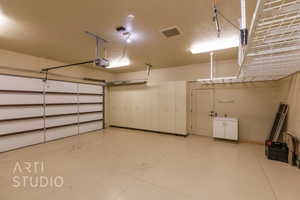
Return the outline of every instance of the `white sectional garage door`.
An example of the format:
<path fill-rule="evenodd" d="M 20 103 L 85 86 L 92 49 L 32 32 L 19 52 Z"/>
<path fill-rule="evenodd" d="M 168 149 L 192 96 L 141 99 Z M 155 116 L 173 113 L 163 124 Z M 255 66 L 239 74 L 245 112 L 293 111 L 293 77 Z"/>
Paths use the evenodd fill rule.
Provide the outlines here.
<path fill-rule="evenodd" d="M 6 151 L 26 146 L 54 140 L 65 137 L 81 134 L 92 131 L 103 129 L 104 119 L 103 113 L 104 93 L 104 86 L 60 81 L 49 80 L 45 82 L 41 79 L 18 77 L 14 76 L 0 75 L 0 152 Z"/>

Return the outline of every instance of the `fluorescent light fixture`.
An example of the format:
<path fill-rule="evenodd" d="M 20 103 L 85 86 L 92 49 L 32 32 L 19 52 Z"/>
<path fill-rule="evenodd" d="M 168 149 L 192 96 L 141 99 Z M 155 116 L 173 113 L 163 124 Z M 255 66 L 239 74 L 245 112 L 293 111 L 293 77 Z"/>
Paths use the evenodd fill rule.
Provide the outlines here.
<path fill-rule="evenodd" d="M 239 45 L 239 40 L 236 38 L 222 38 L 211 41 L 209 41 L 197 44 L 191 47 L 190 50 L 193 54 L 197 54 L 201 53 L 217 51 L 217 50 L 221 50 L 231 48 L 240 46 Z"/>
<path fill-rule="evenodd" d="M 124 59 L 120 59 L 112 60 L 110 64 L 107 68 L 113 68 L 124 67 L 130 65 L 130 60 L 127 58 L 122 58 Z"/>

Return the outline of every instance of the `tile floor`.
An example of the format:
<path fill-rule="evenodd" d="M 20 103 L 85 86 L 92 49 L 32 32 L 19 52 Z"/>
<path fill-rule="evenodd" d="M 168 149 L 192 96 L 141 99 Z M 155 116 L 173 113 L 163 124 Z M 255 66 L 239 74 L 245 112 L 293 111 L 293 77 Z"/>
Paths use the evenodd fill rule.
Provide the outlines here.
<path fill-rule="evenodd" d="M 155 199 L 174 200 L 255 200 L 300 200 L 300 170 L 283 163 L 265 160 L 263 146 L 243 143 L 238 144 L 224 141 L 215 141 L 210 138 L 190 135 L 188 138 L 122 129 L 111 128 L 106 130 L 64 139 L 0 154 L 0 200 L 30 199 L 57 200 L 63 199 L 86 200 L 151 200 Z M 13 187 L 15 183 L 13 178 L 16 174 L 19 178 L 24 176 L 35 177 L 45 176 L 48 181 L 53 177 L 62 176 L 64 183 L 62 187 L 52 187 L 48 185 L 44 187 L 39 187 L 30 186 L 28 179 L 22 182 L 18 178 L 19 187 Z M 44 162 L 43 174 L 39 171 L 30 173 L 26 170 L 24 162 L 35 162 Z M 16 166 L 17 161 L 20 165 L 22 172 Z M 34 178 L 32 183 L 36 183 Z"/>

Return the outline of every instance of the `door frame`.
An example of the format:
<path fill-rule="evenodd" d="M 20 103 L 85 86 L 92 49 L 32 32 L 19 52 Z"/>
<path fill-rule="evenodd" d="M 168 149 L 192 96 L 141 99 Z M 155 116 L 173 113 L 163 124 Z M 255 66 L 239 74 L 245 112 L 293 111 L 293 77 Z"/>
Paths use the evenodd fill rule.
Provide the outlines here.
<path fill-rule="evenodd" d="M 193 96 L 193 92 L 197 90 L 211 90 L 212 92 L 212 97 L 211 95 L 212 101 L 212 111 L 215 111 L 215 88 L 213 87 L 209 87 L 211 88 L 191 88 L 189 91 L 189 104 L 188 113 L 189 119 L 188 130 L 189 134 L 192 134 L 192 126 L 193 118 L 192 113 L 193 109 L 192 105 L 194 104 L 192 104 L 193 98 L 192 100 Z"/>

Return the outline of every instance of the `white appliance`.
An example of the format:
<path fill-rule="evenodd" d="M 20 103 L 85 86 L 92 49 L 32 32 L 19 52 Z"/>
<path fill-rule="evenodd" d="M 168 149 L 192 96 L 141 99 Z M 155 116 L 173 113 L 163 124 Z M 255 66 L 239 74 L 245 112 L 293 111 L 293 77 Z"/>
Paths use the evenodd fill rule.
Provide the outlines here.
<path fill-rule="evenodd" d="M 214 138 L 226 139 L 231 140 L 237 141 L 238 139 L 238 119 L 234 118 L 220 117 L 215 117 L 213 121 L 213 134 Z"/>

